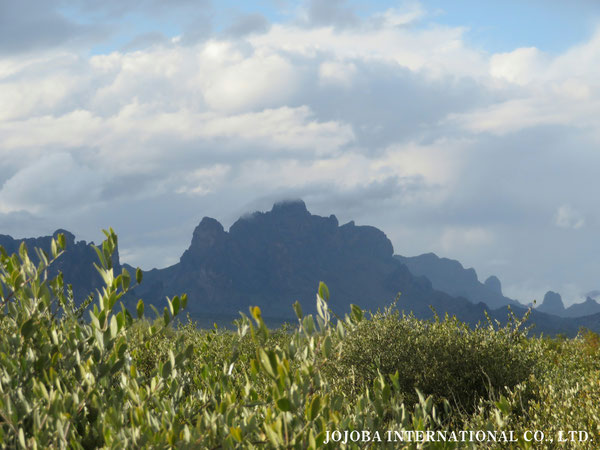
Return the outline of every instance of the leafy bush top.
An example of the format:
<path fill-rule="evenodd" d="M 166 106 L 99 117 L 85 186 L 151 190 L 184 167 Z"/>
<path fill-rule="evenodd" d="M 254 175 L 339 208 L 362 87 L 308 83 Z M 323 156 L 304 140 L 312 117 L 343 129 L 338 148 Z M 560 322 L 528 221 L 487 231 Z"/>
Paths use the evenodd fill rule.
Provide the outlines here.
<path fill-rule="evenodd" d="M 360 430 L 403 431 L 445 430 L 470 427 L 476 429 L 542 429 L 558 417 L 571 427 L 599 427 L 598 336 L 591 333 L 571 342 L 526 339 L 519 323 L 506 326 L 471 329 L 453 319 L 426 323 L 388 310 L 366 319 L 362 310 L 352 304 L 349 315 L 334 321 L 328 308 L 329 291 L 322 282 L 317 293 L 317 316 L 304 316 L 298 303 L 293 305 L 299 320 L 296 328 L 271 331 L 265 326 L 260 308 L 254 307 L 237 322 L 238 333 L 196 330 L 191 322 L 174 330 L 171 319 L 186 307 L 186 295 L 169 299 L 163 312 L 152 323 L 144 318 L 144 302 L 138 301 L 136 320 L 118 301 L 132 287 L 131 275 L 125 270 L 115 275 L 111 256 L 118 238 L 111 229 L 97 252 L 104 285 L 78 308 L 60 276 L 48 280 L 47 266 L 62 253 L 66 240 L 60 235 L 53 242 L 50 256 L 38 251 L 39 264 L 33 264 L 24 245 L 11 257 L 0 248 L 0 439 L 4 446 L 18 448 L 276 448 L 362 448 L 362 443 L 326 443 L 327 432 Z M 385 442 L 377 447 L 426 447 L 430 444 Z M 585 396 L 572 389 L 581 378 Z M 134 283 L 141 282 L 142 275 L 138 268 Z M 435 446 L 453 448 L 453 443 L 440 444 Z M 525 449 L 529 444 L 521 440 L 518 445 Z M 81 319 L 87 307 L 89 320 Z M 559 404 L 557 410 L 543 402 Z"/>

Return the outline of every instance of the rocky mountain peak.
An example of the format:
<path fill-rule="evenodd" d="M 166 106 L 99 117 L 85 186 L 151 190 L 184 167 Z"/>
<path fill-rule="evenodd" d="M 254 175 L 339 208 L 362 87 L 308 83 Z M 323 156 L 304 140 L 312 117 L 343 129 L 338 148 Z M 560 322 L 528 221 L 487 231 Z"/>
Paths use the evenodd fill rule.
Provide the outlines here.
<path fill-rule="evenodd" d="M 552 314 L 560 315 L 564 314 L 565 307 L 561 296 L 557 293 L 553 291 L 548 291 L 545 295 L 542 303 L 537 309 L 540 311 Z"/>
<path fill-rule="evenodd" d="M 220 222 L 213 218 L 208 217 L 204 217 L 194 231 L 190 247 L 184 252 L 180 259 L 183 264 L 199 264 L 203 263 L 211 252 L 219 250 L 223 242 L 227 241 L 228 235 Z"/>
<path fill-rule="evenodd" d="M 489 306 L 495 308 L 510 304 L 518 304 L 518 302 L 503 295 L 501 289 L 501 284 L 498 278 L 492 275 L 483 284 L 479 280 L 474 268 L 464 268 L 460 261 L 439 257 L 433 253 L 427 253 L 413 257 L 407 257 L 396 255 L 397 259 L 407 266 L 414 275 L 427 277 L 432 283 L 433 288 L 446 292 L 452 295 L 465 297 L 475 304 L 483 302 Z"/>
<path fill-rule="evenodd" d="M 221 223 L 216 220 L 216 219 L 208 217 L 204 217 L 194 231 L 191 246 L 194 247 L 210 247 L 215 245 L 226 233 Z"/>
<path fill-rule="evenodd" d="M 296 200 L 287 200 L 279 202 L 274 204 L 271 210 L 271 214 L 282 215 L 311 215 L 308 211 L 305 202 L 302 200 L 298 199 Z"/>
<path fill-rule="evenodd" d="M 495 293 L 502 295 L 501 283 L 499 279 L 496 276 L 492 275 L 487 278 L 484 283 L 485 286 Z"/>

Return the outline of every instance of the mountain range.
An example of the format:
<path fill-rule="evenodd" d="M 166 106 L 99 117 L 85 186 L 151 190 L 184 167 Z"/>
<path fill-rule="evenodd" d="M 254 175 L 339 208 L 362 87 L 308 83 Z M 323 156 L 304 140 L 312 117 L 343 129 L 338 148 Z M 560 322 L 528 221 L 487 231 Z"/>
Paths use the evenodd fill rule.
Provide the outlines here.
<path fill-rule="evenodd" d="M 462 296 L 474 302 L 482 301 L 492 309 L 508 305 L 524 306 L 519 302 L 503 295 L 500 280 L 494 275 L 488 277 L 483 284 L 478 279 L 475 269 L 471 268 L 465 269 L 459 261 L 439 257 L 433 253 L 428 253 L 417 256 L 409 257 L 394 255 L 398 260 L 405 264 L 414 275 L 427 277 L 432 283 L 432 287 L 454 296 Z M 600 313 L 600 303 L 588 296 L 584 302 L 573 304 L 566 308 L 559 293 L 547 291 L 542 302 L 535 310 L 561 317 L 574 318 L 588 316 Z"/>
<path fill-rule="evenodd" d="M 407 257 L 395 255 L 396 259 L 405 264 L 414 275 L 427 277 L 432 283 L 433 288 L 440 290 L 454 296 L 464 297 L 473 302 L 483 302 L 493 309 L 508 305 L 524 306 L 517 301 L 506 297 L 502 294 L 501 281 L 495 276 L 490 276 L 482 284 L 478 279 L 475 269 L 471 268 L 465 269 L 459 261 L 439 257 L 433 253 L 427 253 L 419 256 Z"/>
<path fill-rule="evenodd" d="M 590 315 L 600 313 L 600 304 L 589 296 L 587 296 L 585 301 L 580 303 L 576 303 L 566 308 L 565 307 L 560 294 L 549 290 L 545 295 L 542 304 L 537 309 L 544 312 L 562 317 L 581 317 Z"/>
<path fill-rule="evenodd" d="M 0 235 L 0 244 L 9 255 L 18 252 L 19 246 L 24 242 L 28 250 L 29 255 L 33 262 L 37 264 L 38 259 L 34 251 L 35 247 L 41 249 L 50 254 L 51 240 L 60 233 L 64 234 L 66 242 L 66 250 L 57 260 L 52 263 L 48 270 L 48 277 L 54 278 L 59 272 L 63 273 L 65 286 L 71 283 L 76 301 L 82 302 L 90 293 L 103 286 L 104 282 L 93 264 L 98 262 L 98 257 L 92 246 L 84 241 L 75 242 L 75 236 L 67 230 L 59 229 L 54 232 L 52 236 L 48 236 L 33 238 L 15 239 L 7 235 Z M 118 249 L 113 256 L 113 265 L 116 272 L 121 272 Z"/>
<path fill-rule="evenodd" d="M 457 261 L 438 257 L 431 253 L 414 257 L 395 256 L 391 242 L 381 230 L 370 226 L 357 226 L 353 221 L 340 225 L 335 216 L 323 217 L 311 214 L 301 200 L 277 203 L 268 212 L 257 212 L 241 217 L 226 231 L 217 220 L 205 216 L 193 232 L 190 246 L 181 256 L 179 262 L 167 268 L 144 271 L 144 281 L 125 297 L 126 306 L 133 309 L 139 297 L 161 310 L 165 303 L 165 297 L 188 293 L 188 311 L 192 317 L 233 319 L 253 305 L 260 306 L 264 317 L 274 323 L 295 319 L 291 304 L 298 299 L 305 313 L 315 313 L 315 295 L 319 281 L 326 281 L 331 293 L 330 308 L 339 315 L 348 312 L 351 302 L 371 312 L 395 302 L 398 309 L 422 318 L 432 318 L 436 312 L 442 318 L 446 313 L 472 325 L 485 321 L 486 312 L 491 319 L 506 323 L 510 308 L 519 317 L 528 309 L 516 300 L 503 296 L 499 279 L 493 276 L 480 283 L 474 269 L 466 269 Z M 59 259 L 53 271 L 62 270 L 66 281 L 72 284 L 76 298 L 82 300 L 88 293 L 101 285 L 101 281 L 93 266 L 97 255 L 86 241 L 75 242 L 75 237 L 67 231 L 57 229 L 67 236 L 67 250 Z M 544 303 L 531 312 L 530 321 L 536 333 L 575 335 L 582 326 L 598 332 L 600 328 L 600 313 L 590 301 L 577 308 L 567 308 L 568 314 L 557 315 L 556 302 Z M 15 252 L 22 240 L 0 234 L 0 244 L 9 252 Z M 24 239 L 28 247 L 50 248 L 50 236 Z M 117 253 L 113 260 L 119 271 L 121 264 Z M 593 311 L 580 317 L 576 316 L 587 311 Z M 123 263 L 123 267 L 133 270 L 131 266 Z"/>

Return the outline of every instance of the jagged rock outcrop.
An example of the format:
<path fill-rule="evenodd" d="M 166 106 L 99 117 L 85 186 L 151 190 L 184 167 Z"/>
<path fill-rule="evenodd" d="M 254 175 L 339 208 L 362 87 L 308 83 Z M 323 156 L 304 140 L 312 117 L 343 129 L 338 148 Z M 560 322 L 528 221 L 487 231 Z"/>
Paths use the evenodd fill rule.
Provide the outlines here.
<path fill-rule="evenodd" d="M 490 292 L 496 294 L 500 296 L 503 296 L 502 292 L 501 283 L 499 279 L 496 276 L 492 275 L 487 278 L 484 283 L 484 286 L 489 289 Z"/>
<path fill-rule="evenodd" d="M 227 231 L 214 219 L 204 218 L 194 231 L 192 241 L 178 263 L 168 268 L 146 272 L 143 284 L 132 294 L 132 299 L 142 298 L 162 309 L 165 296 L 173 296 L 185 292 L 189 295 L 188 310 L 195 317 L 236 317 L 239 310 L 247 313 L 250 305 L 260 305 L 264 317 L 294 320 L 291 304 L 298 299 L 306 313 L 315 312 L 315 294 L 319 281 L 326 281 L 332 294 L 330 306 L 336 313 L 347 313 L 351 302 L 371 311 L 389 305 L 400 292 L 397 308 L 412 313 L 421 318 L 433 317 L 432 307 L 441 318 L 447 313 L 471 324 L 485 321 L 485 310 L 493 318 L 505 324 L 508 316 L 507 304 L 512 302 L 512 311 L 521 316 L 527 310 L 515 301 L 502 296 L 500 282 L 496 277 L 489 277 L 485 284 L 479 283 L 474 269 L 464 269 L 459 262 L 440 258 L 432 254 L 407 259 L 412 263 L 438 263 L 440 278 L 433 277 L 436 281 L 445 280 L 447 284 L 474 296 L 472 301 L 459 294 L 451 295 L 442 291 L 427 278 L 414 273 L 403 262 L 402 257 L 394 257 L 392 244 L 382 231 L 370 226 L 358 226 L 351 222 L 340 226 L 335 216 L 323 217 L 311 214 L 302 201 L 276 203 L 271 211 L 254 213 L 240 218 Z M 533 311 L 530 318 L 538 333 L 576 335 L 580 322 Z M 484 298 L 492 304 L 502 304 L 500 308 L 494 309 L 482 302 Z"/>
<path fill-rule="evenodd" d="M 335 216 L 323 217 L 310 214 L 302 201 L 276 203 L 270 212 L 259 212 L 242 217 L 232 225 L 227 233 L 215 219 L 204 218 L 195 230 L 190 247 L 185 251 L 178 264 L 166 269 L 148 272 L 145 283 L 135 295 L 159 303 L 167 295 L 172 296 L 182 292 L 188 292 L 190 310 L 197 312 L 234 313 L 247 311 L 249 305 L 262 306 L 264 316 L 293 317 L 292 303 L 298 299 L 306 311 L 314 311 L 316 287 L 321 280 L 326 281 L 332 293 L 331 306 L 341 312 L 345 312 L 351 302 L 374 309 L 391 303 L 400 291 L 405 302 L 416 302 L 423 297 L 420 291 L 431 292 L 432 303 L 452 302 L 451 297 L 434 291 L 426 279 L 412 276 L 406 267 L 393 259 L 393 246 L 383 232 L 371 226 L 357 226 L 352 222 L 340 226 Z M 425 301 L 414 306 L 425 314 L 432 312 Z"/>
<path fill-rule="evenodd" d="M 563 303 L 562 298 L 559 294 L 553 291 L 548 291 L 545 295 L 542 303 L 537 309 L 537 311 L 543 312 L 556 315 L 562 317 L 564 316 L 565 308 Z"/>

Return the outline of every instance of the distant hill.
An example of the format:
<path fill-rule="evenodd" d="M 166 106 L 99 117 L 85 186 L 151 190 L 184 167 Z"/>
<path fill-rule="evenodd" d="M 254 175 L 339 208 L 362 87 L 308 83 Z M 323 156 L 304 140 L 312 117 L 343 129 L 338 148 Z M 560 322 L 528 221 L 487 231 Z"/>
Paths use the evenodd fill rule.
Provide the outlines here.
<path fill-rule="evenodd" d="M 508 317 L 507 302 L 518 316 L 526 313 L 526 308 L 502 295 L 500 283 L 495 277 L 479 283 L 473 269 L 465 269 L 457 262 L 426 255 L 406 261 L 413 266 L 410 270 L 400 257 L 394 257 L 392 244 L 382 231 L 370 226 L 357 226 L 353 221 L 340 226 L 335 216 L 323 217 L 311 214 L 302 201 L 276 203 L 270 211 L 251 214 L 240 218 L 226 231 L 217 220 L 205 217 L 194 230 L 189 248 L 182 255 L 179 262 L 169 267 L 144 272 L 144 281 L 125 298 L 126 306 L 133 309 L 138 298 L 161 309 L 165 304 L 165 297 L 188 293 L 188 312 L 194 317 L 235 319 L 240 311 L 247 313 L 250 305 L 260 306 L 264 317 L 272 323 L 295 319 L 291 304 L 298 299 L 305 313 L 315 313 L 315 295 L 319 281 L 326 281 L 331 291 L 330 307 L 338 314 L 348 313 L 350 302 L 372 311 L 391 304 L 400 292 L 397 308 L 421 318 L 432 318 L 434 309 L 440 317 L 450 314 L 472 325 L 485 321 L 486 310 L 492 319 L 505 323 Z M 65 232 L 68 241 L 67 250 L 54 270 L 62 270 L 67 281 L 72 283 L 79 300 L 102 283 L 92 264 L 97 259 L 93 249 L 83 241 L 77 242 L 72 234 Z M 529 323 L 535 323 L 537 333 L 575 335 L 582 324 L 595 331 L 600 331 L 600 316 L 588 316 L 576 319 L 559 317 L 534 310 Z M 455 294 L 444 292 L 425 277 L 411 272 L 418 261 L 430 260 L 442 267 L 451 266 L 460 283 L 438 284 L 446 289 L 453 286 Z M 16 251 L 20 242 L 8 236 L 0 236 L 0 243 L 10 252 Z M 25 240 L 28 247 L 49 247 L 50 237 Z M 115 255 L 115 264 L 120 271 L 119 257 Z M 496 308 L 485 304 L 483 300 L 502 307 Z"/>
<path fill-rule="evenodd" d="M 515 300 L 505 297 L 502 293 L 500 280 L 494 276 L 489 276 L 483 284 L 479 281 L 476 272 L 473 268 L 465 269 L 459 261 L 439 257 L 433 253 L 427 253 L 419 256 L 407 257 L 396 254 L 395 258 L 407 266 L 413 275 L 427 277 L 431 282 L 433 288 L 447 293 L 451 295 L 464 297 L 475 303 L 482 302 L 494 309 L 509 305 L 524 306 Z"/>
<path fill-rule="evenodd" d="M 0 244 L 9 254 L 17 253 L 22 241 L 27 246 L 30 258 L 37 263 L 37 258 L 33 248 L 38 248 L 43 250 L 50 256 L 51 239 L 60 233 L 64 234 L 66 239 L 66 251 L 49 267 L 49 276 L 54 277 L 59 271 L 63 272 L 65 285 L 72 284 L 75 298 L 81 302 L 91 292 L 104 285 L 102 278 L 92 263 L 98 263 L 98 258 L 92 247 L 84 241 L 75 242 L 75 236 L 67 230 L 59 229 L 54 232 L 52 236 L 48 236 L 33 238 L 15 239 L 7 235 L 0 235 Z M 120 272 L 121 268 L 118 251 L 113 256 L 113 264 L 116 271 Z"/>
<path fill-rule="evenodd" d="M 557 293 L 552 291 L 547 291 L 542 302 L 536 309 L 538 311 L 556 315 L 564 318 L 565 308 L 561 296 Z"/>
<path fill-rule="evenodd" d="M 600 304 L 592 298 L 588 296 L 584 302 L 573 304 L 567 308 L 565 308 L 560 294 L 549 290 L 545 295 L 542 304 L 536 308 L 539 311 L 563 317 L 577 318 L 578 317 L 588 316 L 600 313 Z"/>

